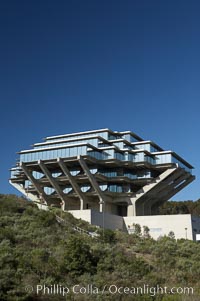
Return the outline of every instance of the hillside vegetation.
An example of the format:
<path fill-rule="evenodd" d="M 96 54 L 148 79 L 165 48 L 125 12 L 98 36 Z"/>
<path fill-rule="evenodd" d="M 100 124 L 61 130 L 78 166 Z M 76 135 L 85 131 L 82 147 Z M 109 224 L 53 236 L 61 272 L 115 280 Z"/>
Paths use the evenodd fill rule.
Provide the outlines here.
<path fill-rule="evenodd" d="M 68 213 L 64 213 L 56 209 L 45 211 L 40 210 L 30 202 L 12 195 L 0 195 L 0 222 L 1 226 L 0 235 L 0 300 L 13 301 L 82 300 L 112 300 L 179 301 L 200 300 L 199 290 L 200 282 L 200 244 L 184 239 L 176 241 L 173 237 L 164 237 L 156 241 L 148 236 L 142 237 L 140 233 L 130 235 L 117 231 L 97 229 L 83 221 L 77 220 Z M 133 287 L 152 287 L 193 287 L 194 293 L 189 295 L 185 294 L 155 294 L 151 293 L 133 295 Z M 43 287 L 53 288 L 53 284 L 59 288 L 65 287 L 70 289 L 64 296 L 54 289 L 54 293 L 44 293 Z M 98 231 L 99 236 L 95 238 L 75 230 L 77 226 L 90 232 Z M 115 294 L 115 287 L 121 290 Z M 71 289 L 76 285 L 75 292 Z M 121 288 L 127 288 L 124 293 Z M 39 286 L 40 292 L 36 291 Z M 111 286 L 112 290 L 108 291 Z"/>
<path fill-rule="evenodd" d="M 163 204 L 164 205 L 159 208 L 159 214 L 191 214 L 196 216 L 200 216 L 200 199 L 194 202 L 192 201 L 169 201 Z"/>

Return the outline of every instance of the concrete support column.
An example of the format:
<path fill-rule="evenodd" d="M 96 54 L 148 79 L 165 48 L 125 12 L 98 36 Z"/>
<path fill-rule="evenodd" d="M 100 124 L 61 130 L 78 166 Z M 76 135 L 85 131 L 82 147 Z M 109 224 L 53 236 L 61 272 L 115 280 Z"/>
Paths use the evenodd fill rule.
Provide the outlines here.
<path fill-rule="evenodd" d="M 80 156 L 79 155 L 78 159 L 81 166 L 83 170 L 87 176 L 92 186 L 97 194 L 99 198 L 100 210 L 100 212 L 103 212 L 105 210 L 105 206 L 106 198 L 103 194 L 95 178 L 91 173 L 84 159 Z"/>
<path fill-rule="evenodd" d="M 39 198 L 37 199 L 41 199 L 40 200 L 45 202 L 47 205 L 48 201 L 48 197 L 47 196 L 38 182 L 33 176 L 31 170 L 30 172 L 28 168 L 23 161 L 22 163 L 21 161 L 20 166 L 27 177 L 28 179 L 32 184 L 35 188 L 38 193 Z"/>
<path fill-rule="evenodd" d="M 57 182 L 52 176 L 51 172 L 50 172 L 45 164 L 40 160 L 39 159 L 38 164 L 45 175 L 49 181 L 52 186 L 55 190 L 60 198 L 63 204 L 64 203 L 65 205 L 66 198 L 65 200 L 65 196 L 62 190 Z M 62 206 L 63 208 L 63 205 Z"/>
<path fill-rule="evenodd" d="M 61 210 L 64 211 L 66 210 L 65 206 L 66 208 L 66 204 L 65 201 L 63 201 L 59 204 L 61 205 Z"/>
<path fill-rule="evenodd" d="M 86 201 L 84 199 L 80 199 L 80 210 L 82 210 L 86 209 Z"/>
<path fill-rule="evenodd" d="M 99 206 L 100 204 L 99 210 L 100 212 L 104 212 L 105 210 L 105 201 L 102 200 L 104 199 L 100 199 Z"/>
<path fill-rule="evenodd" d="M 82 210 L 86 209 L 86 199 L 84 195 L 79 186 L 74 178 L 71 174 L 68 168 L 64 162 L 63 159 L 59 158 L 57 160 L 60 167 L 62 171 L 65 175 L 69 181 L 74 190 L 78 196 L 80 200 L 80 210 Z"/>
<path fill-rule="evenodd" d="M 128 205 L 127 208 L 127 216 L 136 216 L 136 213 L 135 202 L 131 200 L 132 204 Z"/>

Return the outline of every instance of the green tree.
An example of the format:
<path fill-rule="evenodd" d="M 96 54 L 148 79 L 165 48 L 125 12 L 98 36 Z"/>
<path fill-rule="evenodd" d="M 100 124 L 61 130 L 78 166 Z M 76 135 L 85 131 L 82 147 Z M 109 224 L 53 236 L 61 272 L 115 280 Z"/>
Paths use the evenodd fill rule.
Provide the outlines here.
<path fill-rule="evenodd" d="M 150 233 L 150 229 L 146 226 L 143 226 L 143 235 L 145 238 L 149 238 L 150 236 L 149 231 Z"/>
<path fill-rule="evenodd" d="M 168 235 L 169 238 L 174 239 L 175 239 L 175 233 L 172 231 L 170 231 Z"/>
<path fill-rule="evenodd" d="M 81 275 L 84 273 L 91 272 L 89 273 L 94 273 L 96 269 L 96 262 L 94 257 L 92 253 L 91 254 L 90 246 L 86 243 L 82 237 L 81 238 L 77 236 L 78 237 L 72 237 L 64 243 L 63 248 L 64 246 L 64 260 L 63 265 L 62 267 L 64 271 L 69 272 L 74 276 Z"/>
<path fill-rule="evenodd" d="M 134 236 L 135 235 L 138 237 L 140 237 L 142 233 L 141 230 L 141 226 L 138 224 L 133 223 Z"/>
<path fill-rule="evenodd" d="M 114 231 L 110 229 L 100 229 L 97 231 L 100 235 L 100 239 L 106 243 L 115 243 L 116 241 L 116 235 Z"/>

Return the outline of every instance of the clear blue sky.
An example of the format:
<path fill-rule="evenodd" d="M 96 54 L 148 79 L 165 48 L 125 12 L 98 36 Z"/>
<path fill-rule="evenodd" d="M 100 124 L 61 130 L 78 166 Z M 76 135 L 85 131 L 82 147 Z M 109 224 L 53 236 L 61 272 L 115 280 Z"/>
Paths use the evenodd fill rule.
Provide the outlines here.
<path fill-rule="evenodd" d="M 196 199 L 200 198 L 199 180 L 200 176 L 200 141 L 199 137 L 200 127 L 199 121 L 200 103 L 200 1 L 190 0 L 149 1 L 139 0 L 37 0 L 6 0 L 0 2 L 0 95 L 1 109 L 0 114 L 1 144 L 0 193 L 18 193 L 8 184 L 9 170 L 15 163 L 17 151 L 29 148 L 31 144 L 38 142 L 46 136 L 107 127 L 116 130 L 131 130 L 146 139 L 154 141 L 165 149 L 175 151 L 195 167 L 194 173 L 198 178 L 173 199 L 177 200 Z"/>

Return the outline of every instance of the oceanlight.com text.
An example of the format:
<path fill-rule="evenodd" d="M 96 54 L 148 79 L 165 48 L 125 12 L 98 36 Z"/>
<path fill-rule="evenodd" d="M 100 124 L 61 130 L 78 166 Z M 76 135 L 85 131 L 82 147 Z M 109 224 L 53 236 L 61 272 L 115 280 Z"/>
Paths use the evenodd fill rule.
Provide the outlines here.
<path fill-rule="evenodd" d="M 71 287 L 58 284 L 48 285 L 41 285 L 39 284 L 34 287 L 29 285 L 25 287 L 26 292 L 31 293 L 35 293 L 38 295 L 60 295 L 64 296 L 69 294 L 80 295 L 84 295 L 88 294 L 93 295 L 103 294 L 110 295 L 149 295 L 151 296 L 168 294 L 173 295 L 177 294 L 180 295 L 193 295 L 194 291 L 193 287 L 170 287 L 164 286 L 164 287 L 157 285 L 153 287 L 146 284 L 142 286 L 138 287 L 130 286 L 131 287 L 125 286 L 118 286 L 114 284 L 105 285 L 101 288 L 99 288 L 93 284 L 89 284 L 85 286 L 78 284 Z"/>

